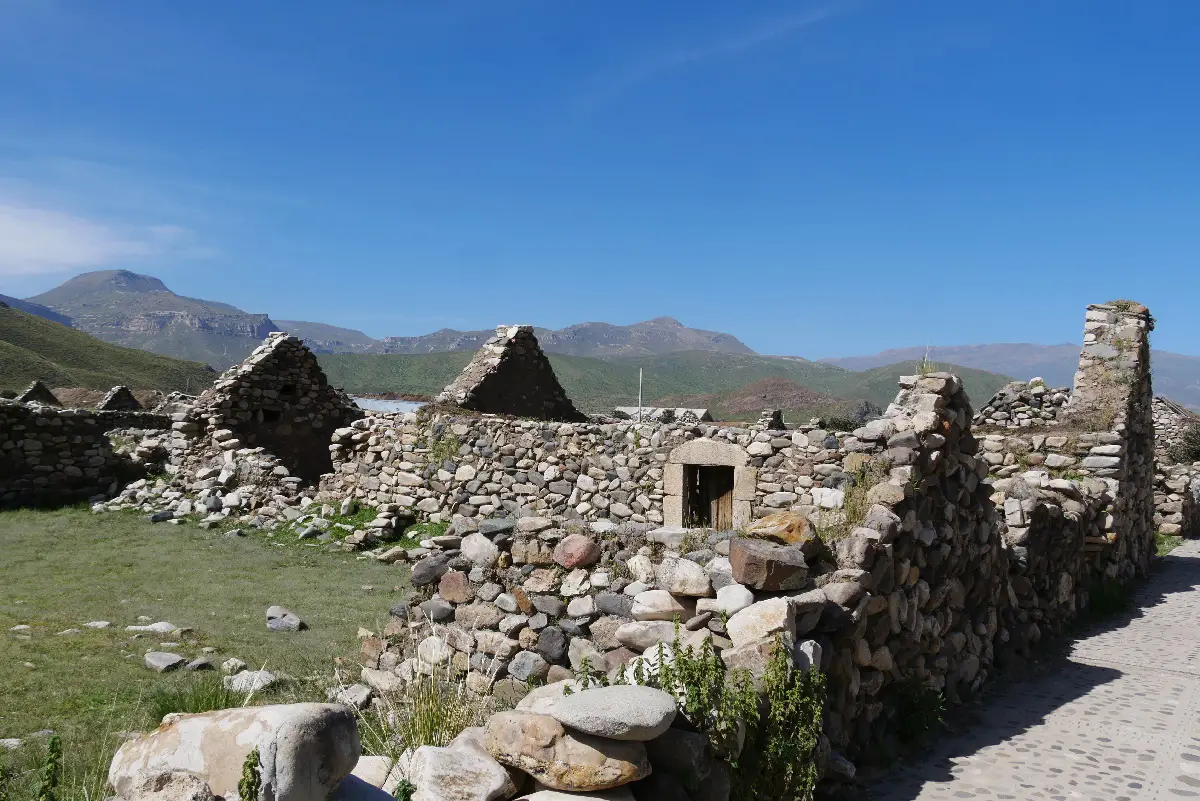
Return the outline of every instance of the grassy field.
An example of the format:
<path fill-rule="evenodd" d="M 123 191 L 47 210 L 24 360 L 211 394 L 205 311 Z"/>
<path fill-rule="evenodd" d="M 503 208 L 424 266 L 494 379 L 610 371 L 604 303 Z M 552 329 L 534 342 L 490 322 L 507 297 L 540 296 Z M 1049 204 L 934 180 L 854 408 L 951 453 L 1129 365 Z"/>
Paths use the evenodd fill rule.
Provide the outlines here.
<path fill-rule="evenodd" d="M 21 390 L 37 378 L 51 386 L 81 387 L 106 390 L 119 383 L 134 389 L 180 390 L 196 394 L 211 385 L 217 374 L 203 364 L 171 358 L 107 343 L 75 329 L 3 305 L 0 309 L 0 389 Z"/>
<path fill-rule="evenodd" d="M 23 775 L 16 789 L 31 792 L 29 770 L 39 762 L 47 740 L 30 734 L 49 729 L 61 735 L 65 754 L 64 797 L 87 798 L 100 791 L 95 780 L 120 741 L 112 733 L 152 728 L 176 694 L 213 688 L 215 677 L 177 672 L 159 676 L 143 666 L 146 650 L 172 650 L 186 657 L 198 657 L 205 646 L 215 648 L 215 665 L 232 656 L 296 679 L 253 699 L 254 703 L 284 700 L 321 700 L 333 674 L 334 657 L 355 657 L 359 626 L 378 630 L 407 581 L 407 570 L 350 555 L 320 551 L 299 544 L 277 545 L 261 534 L 237 539 L 187 526 L 152 524 L 133 514 L 96 515 L 77 508 L 47 512 L 24 511 L 0 513 L 0 737 L 25 739 L 23 748 L 0 756 Z M 265 627 L 265 609 L 272 604 L 286 605 L 307 621 L 309 631 L 271 634 Z M 138 623 L 139 615 L 193 629 L 190 633 L 166 637 L 149 633 L 135 638 L 124 626 Z M 92 630 L 82 624 L 100 620 L 112 622 L 110 629 Z M 30 633 L 11 632 L 19 624 L 32 626 Z M 179 646 L 160 648 L 163 641 L 176 641 Z"/>

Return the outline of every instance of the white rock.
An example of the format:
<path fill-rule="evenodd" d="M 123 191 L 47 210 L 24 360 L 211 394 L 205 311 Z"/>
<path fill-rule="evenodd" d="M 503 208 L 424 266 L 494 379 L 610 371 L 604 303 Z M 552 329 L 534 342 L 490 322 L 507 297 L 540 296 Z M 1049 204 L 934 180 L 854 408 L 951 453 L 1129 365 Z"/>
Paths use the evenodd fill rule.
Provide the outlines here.
<path fill-rule="evenodd" d="M 790 602 L 787 598 L 772 598 L 749 605 L 730 618 L 727 625 L 727 634 L 735 647 L 772 637 L 779 633 L 789 634 L 794 637 L 796 629 L 795 615 Z"/>
<path fill-rule="evenodd" d="M 695 602 L 688 598 L 680 599 L 665 590 L 660 589 L 642 592 L 635 596 L 632 608 L 632 616 L 636 621 L 665 620 L 669 621 L 678 618 L 681 622 L 685 622 L 693 617 L 695 612 Z"/>
<path fill-rule="evenodd" d="M 223 677 L 224 687 L 236 693 L 247 693 L 256 692 L 274 684 L 277 679 L 274 674 L 264 669 L 256 671 L 243 671 L 231 676 Z"/>
<path fill-rule="evenodd" d="M 510 797 L 517 789 L 506 769 L 490 755 L 473 748 L 442 748 L 423 746 L 416 750 L 408 769 L 409 779 L 416 788 L 412 801 L 491 801 Z"/>
<path fill-rule="evenodd" d="M 463 538 L 460 546 L 463 556 L 478 567 L 490 568 L 495 565 L 499 555 L 499 548 L 486 536 L 477 532 L 468 535 Z"/>
<path fill-rule="evenodd" d="M 675 595 L 694 597 L 706 597 L 712 594 L 711 580 L 703 567 L 693 561 L 668 555 L 655 570 L 657 584 L 663 589 Z"/>
<path fill-rule="evenodd" d="M 283 801 L 325 801 L 357 764 L 361 750 L 354 713 L 341 704 L 296 704 L 227 709 L 208 713 L 179 715 L 149 734 L 124 743 L 113 758 L 107 778 L 119 797 L 130 798 L 139 772 L 191 771 L 206 781 L 216 796 L 235 797 L 244 762 L 251 749 L 258 748 L 260 754 L 263 797 Z"/>

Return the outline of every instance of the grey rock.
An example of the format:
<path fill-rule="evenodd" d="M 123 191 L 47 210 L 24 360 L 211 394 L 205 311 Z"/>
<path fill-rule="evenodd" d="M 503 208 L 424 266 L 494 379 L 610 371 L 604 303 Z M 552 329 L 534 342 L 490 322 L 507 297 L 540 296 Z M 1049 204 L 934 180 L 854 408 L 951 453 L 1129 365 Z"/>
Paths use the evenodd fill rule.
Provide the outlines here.
<path fill-rule="evenodd" d="M 550 714 L 569 729 L 616 740 L 646 741 L 655 739 L 670 727 L 677 714 L 676 699 L 669 694 L 651 687 L 618 685 L 584 690 L 565 697 L 554 706 Z"/>
<path fill-rule="evenodd" d="M 165 652 L 158 652 L 152 651 L 145 654 L 144 659 L 145 666 L 157 672 L 162 673 L 174 670 L 183 666 L 186 662 L 185 658 L 176 654 Z"/>

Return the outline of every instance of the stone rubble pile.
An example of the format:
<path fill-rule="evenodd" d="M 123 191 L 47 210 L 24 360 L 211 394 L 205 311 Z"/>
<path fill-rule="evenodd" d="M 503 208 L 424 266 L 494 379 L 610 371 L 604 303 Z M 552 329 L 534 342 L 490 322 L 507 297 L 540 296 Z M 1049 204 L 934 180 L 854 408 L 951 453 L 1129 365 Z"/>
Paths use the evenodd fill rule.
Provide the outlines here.
<path fill-rule="evenodd" d="M 1071 387 L 1049 388 L 1041 378 L 1034 378 L 1027 382 L 1018 381 L 1007 384 L 976 413 L 973 423 L 978 426 L 987 425 L 1005 428 L 1022 428 L 1055 425 L 1059 422 L 1059 410 L 1068 403 Z"/>

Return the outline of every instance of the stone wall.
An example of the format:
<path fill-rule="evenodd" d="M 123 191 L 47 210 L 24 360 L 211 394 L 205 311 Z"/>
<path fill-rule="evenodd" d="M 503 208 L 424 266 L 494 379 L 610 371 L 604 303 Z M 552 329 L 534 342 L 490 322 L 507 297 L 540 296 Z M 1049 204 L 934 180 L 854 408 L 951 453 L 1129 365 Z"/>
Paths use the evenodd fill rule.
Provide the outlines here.
<path fill-rule="evenodd" d="M 1200 416 L 1179 404 L 1164 397 L 1154 397 L 1153 402 L 1153 412 L 1157 458 L 1160 462 L 1174 464 L 1180 461 L 1177 455 L 1184 444 L 1184 435 L 1189 429 L 1200 425 Z"/>
<path fill-rule="evenodd" d="M 1023 428 L 1058 424 L 1059 412 L 1066 404 L 1070 396 L 1070 387 L 1050 388 L 1039 377 L 1026 382 L 1019 381 L 1006 384 L 974 417 L 974 424 L 1008 428 Z"/>
<path fill-rule="evenodd" d="M 735 468 L 734 513 L 742 523 L 782 509 L 809 514 L 831 513 L 842 503 L 843 487 L 864 462 L 864 453 L 878 450 L 888 425 L 877 422 L 848 434 L 804 426 L 795 430 L 767 431 L 703 424 L 663 424 L 626 422 L 552 423 L 434 409 L 426 414 L 373 414 L 334 432 L 330 449 L 335 470 L 321 480 L 321 498 L 353 498 L 368 506 L 415 510 L 434 522 L 458 519 L 463 530 L 470 530 L 471 520 L 497 515 L 529 514 L 573 519 L 681 525 L 679 483 L 684 465 L 727 465 Z"/>
<path fill-rule="evenodd" d="M 176 450 L 185 452 L 191 461 L 211 461 L 211 455 L 259 447 L 272 454 L 292 474 L 313 482 L 331 469 L 328 446 L 331 432 L 363 415 L 344 392 L 330 386 L 314 355 L 298 338 L 276 331 L 243 362 L 228 369 L 180 418 L 174 428 L 185 441 L 176 443 Z"/>
<path fill-rule="evenodd" d="M 379 554 L 385 560 L 414 558 L 413 584 L 438 594 L 395 610 L 389 634 L 411 633 L 412 639 L 372 640 L 366 643 L 364 680 L 378 687 L 433 666 L 457 667 L 477 690 L 521 691 L 516 683 L 564 676 L 567 667 L 615 671 L 675 634 L 671 618 L 679 616 L 686 643 L 712 642 L 728 664 L 760 673 L 776 633 L 785 637 L 798 659 L 822 665 L 829 677 L 828 735 L 837 746 L 854 750 L 879 736 L 888 687 L 912 673 L 955 700 L 971 696 L 989 675 L 1005 566 L 984 481 L 988 464 L 975 458 L 969 403 L 956 376 L 935 374 L 907 379 L 886 417 L 848 436 L 819 431 L 792 433 L 673 428 L 656 431 L 642 444 L 636 425 L 527 427 L 514 442 L 505 438 L 523 424 L 496 419 L 428 421 L 459 433 L 459 454 L 440 463 L 434 479 L 424 478 L 418 434 L 369 418 L 338 434 L 352 461 L 334 457 L 341 467 L 382 464 L 370 473 L 339 472 L 326 491 L 351 490 L 367 504 L 385 501 L 439 514 L 455 513 L 453 533 L 424 542 L 410 553 L 396 547 Z M 718 459 L 691 450 L 737 449 L 757 476 L 752 489 L 755 516 L 790 509 L 759 522 L 761 538 L 743 539 L 734 531 L 694 531 L 634 521 L 655 516 L 668 494 L 671 457 Z M 643 491 L 619 515 L 613 509 L 626 480 Z M 504 479 L 535 486 L 507 499 Z M 450 504 L 465 493 L 469 516 Z M 546 491 L 528 478 L 541 470 Z M 507 519 L 478 518 L 504 509 Z"/>
<path fill-rule="evenodd" d="M 115 450 L 106 433 L 116 429 L 166 429 L 171 422 L 166 417 L 149 413 L 68 409 L 36 404 L 28 405 L 13 401 L 0 401 L 0 508 L 76 501 L 115 492 L 121 481 L 136 477 L 139 468 L 130 456 Z"/>

